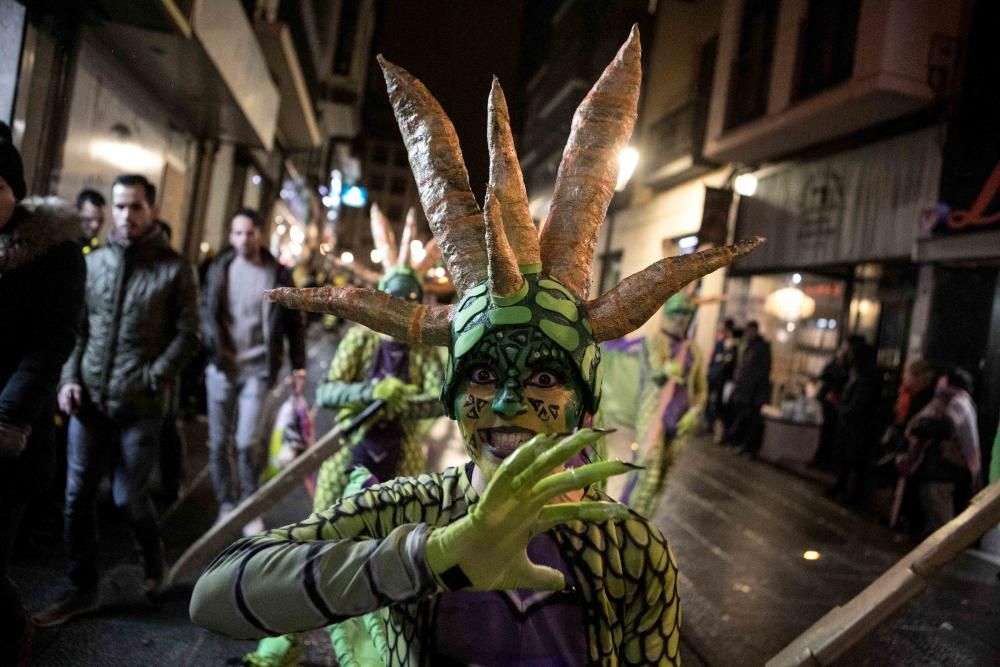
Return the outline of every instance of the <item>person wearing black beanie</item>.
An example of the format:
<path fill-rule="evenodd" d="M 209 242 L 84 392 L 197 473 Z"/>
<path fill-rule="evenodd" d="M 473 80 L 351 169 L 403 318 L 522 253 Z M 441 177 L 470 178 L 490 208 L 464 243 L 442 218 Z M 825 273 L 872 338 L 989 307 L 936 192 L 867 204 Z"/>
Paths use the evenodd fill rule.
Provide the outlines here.
<path fill-rule="evenodd" d="M 24 509 L 37 489 L 47 488 L 54 454 L 52 431 L 56 389 L 62 364 L 73 348 L 82 307 L 85 276 L 84 260 L 76 241 L 79 234 L 79 221 L 73 209 L 57 198 L 26 198 L 21 157 L 10 140 L 10 128 L 0 122 L 0 321 L 5 322 L 0 328 L 0 665 L 26 665 L 32 627 L 17 591 L 8 574 L 11 550 Z"/>

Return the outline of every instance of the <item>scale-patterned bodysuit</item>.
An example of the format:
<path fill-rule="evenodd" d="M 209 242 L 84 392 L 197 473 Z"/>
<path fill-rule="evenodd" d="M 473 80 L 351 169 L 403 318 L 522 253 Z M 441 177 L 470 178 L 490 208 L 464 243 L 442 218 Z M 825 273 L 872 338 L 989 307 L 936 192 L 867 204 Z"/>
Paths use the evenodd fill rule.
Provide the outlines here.
<path fill-rule="evenodd" d="M 401 442 L 385 443 L 392 447 L 399 445 L 398 464 L 381 478 L 418 475 L 426 470 L 426 459 L 420 442 L 429 420 L 443 414 L 439 399 L 444 373 L 443 362 L 439 350 L 430 347 L 410 346 L 407 352 L 405 381 L 420 388 L 419 394 L 408 399 L 406 412 L 392 417 L 393 436 Z M 364 327 L 356 326 L 346 332 L 331 362 L 326 382 L 317 389 L 318 406 L 339 410 L 338 421 L 346 421 L 366 407 L 365 391 L 374 384 L 373 374 L 381 344 L 393 344 L 382 336 Z M 322 464 L 318 474 L 314 510 L 320 511 L 333 505 L 343 494 L 349 478 L 355 447 L 364 446 L 364 440 L 381 422 L 376 421 L 358 429 L 347 444 Z"/>

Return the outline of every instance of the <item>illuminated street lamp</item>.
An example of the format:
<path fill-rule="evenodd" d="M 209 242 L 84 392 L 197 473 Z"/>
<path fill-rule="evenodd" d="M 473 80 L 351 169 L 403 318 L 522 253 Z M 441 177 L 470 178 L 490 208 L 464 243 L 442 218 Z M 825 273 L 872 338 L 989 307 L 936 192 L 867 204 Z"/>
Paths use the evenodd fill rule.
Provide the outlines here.
<path fill-rule="evenodd" d="M 624 190 L 635 171 L 640 156 L 637 150 L 631 146 L 627 146 L 620 151 L 618 158 L 619 164 L 619 169 L 617 181 L 615 189 L 618 191 Z"/>
<path fill-rule="evenodd" d="M 354 259 L 354 254 L 349 251 L 344 251 L 341 256 L 341 261 L 345 264 L 349 264 L 353 263 Z"/>
<path fill-rule="evenodd" d="M 733 183 L 734 190 L 741 196 L 751 197 L 755 194 L 758 184 L 758 180 L 756 176 L 750 173 L 745 173 L 737 176 Z"/>

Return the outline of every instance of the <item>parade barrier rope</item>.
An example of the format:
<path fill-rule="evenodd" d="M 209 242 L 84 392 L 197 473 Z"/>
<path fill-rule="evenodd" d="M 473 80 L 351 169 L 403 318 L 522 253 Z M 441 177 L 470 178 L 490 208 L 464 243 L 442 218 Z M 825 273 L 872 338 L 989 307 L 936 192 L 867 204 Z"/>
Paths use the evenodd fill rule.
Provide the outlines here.
<path fill-rule="evenodd" d="M 308 449 L 241 503 L 222 521 L 216 524 L 185 551 L 174 564 L 167 576 L 165 587 L 169 586 L 188 577 L 198 575 L 218 553 L 241 536 L 242 526 L 261 514 L 301 483 L 304 476 L 313 472 L 328 458 L 338 450 L 344 439 L 378 413 L 386 403 L 380 399 L 374 401 L 347 423 L 334 427 Z"/>
<path fill-rule="evenodd" d="M 928 578 L 1000 522 L 1000 480 L 988 486 L 973 498 L 968 508 L 930 536 L 860 593 L 844 605 L 833 609 L 766 663 L 766 667 L 820 666 L 831 664 L 875 629 L 877 625 L 926 588 Z"/>

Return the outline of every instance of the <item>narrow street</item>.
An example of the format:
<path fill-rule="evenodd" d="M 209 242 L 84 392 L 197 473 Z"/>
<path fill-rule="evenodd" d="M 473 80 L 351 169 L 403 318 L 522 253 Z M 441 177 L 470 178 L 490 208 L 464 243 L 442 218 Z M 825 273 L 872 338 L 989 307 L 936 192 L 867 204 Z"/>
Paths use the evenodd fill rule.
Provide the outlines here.
<path fill-rule="evenodd" d="M 701 439 L 689 446 L 674 471 L 666 497 L 654 521 L 667 535 L 680 566 L 685 642 L 698 659 L 708 665 L 760 665 L 835 606 L 847 602 L 909 550 L 911 546 L 869 517 L 859 516 L 822 496 L 822 487 L 766 464 L 743 458 Z M 839 661 L 844 665 L 986 665 L 1000 662 L 1000 637 L 993 631 L 1000 617 L 1000 568 L 965 553 L 932 579 L 930 587 Z M 810 561 L 802 558 L 807 549 L 819 552 L 819 559 Z"/>
<path fill-rule="evenodd" d="M 824 498 L 819 485 L 774 467 L 739 457 L 700 438 L 691 443 L 674 471 L 668 491 L 655 521 L 668 537 L 680 565 L 685 664 L 699 666 L 760 665 L 830 609 L 850 599 L 909 549 L 891 531 Z M 174 588 L 155 608 L 140 595 L 141 568 L 127 529 L 108 512 L 102 512 L 103 609 L 98 613 L 60 627 L 36 632 L 34 664 L 43 667 L 71 665 L 234 665 L 255 643 L 226 639 L 192 625 L 186 612 L 191 586 Z M 845 665 L 983 665 L 1000 663 L 1000 638 L 994 632 L 1000 613 L 1000 568 L 965 554 L 933 580 L 929 590 L 887 622 L 840 662 Z M 203 476 L 182 505 L 165 520 L 169 559 L 175 558 L 214 521 L 215 509 L 207 477 Z M 13 571 L 29 606 L 36 610 L 53 598 L 65 583 L 62 550 L 18 557 Z M 309 498 L 301 486 L 263 517 L 269 528 L 296 520 L 311 510 Z M 310 396 L 334 348 L 333 338 L 314 334 L 310 348 Z M 335 665 L 324 630 L 307 634 L 303 665 Z M 205 462 L 204 424 L 196 421 L 185 428 L 193 471 Z M 439 455 L 443 465 L 460 461 L 465 456 L 454 441 Z M 819 551 L 819 560 L 803 560 L 806 550 Z M 330 426 L 325 414 L 316 419 L 320 429 Z"/>

